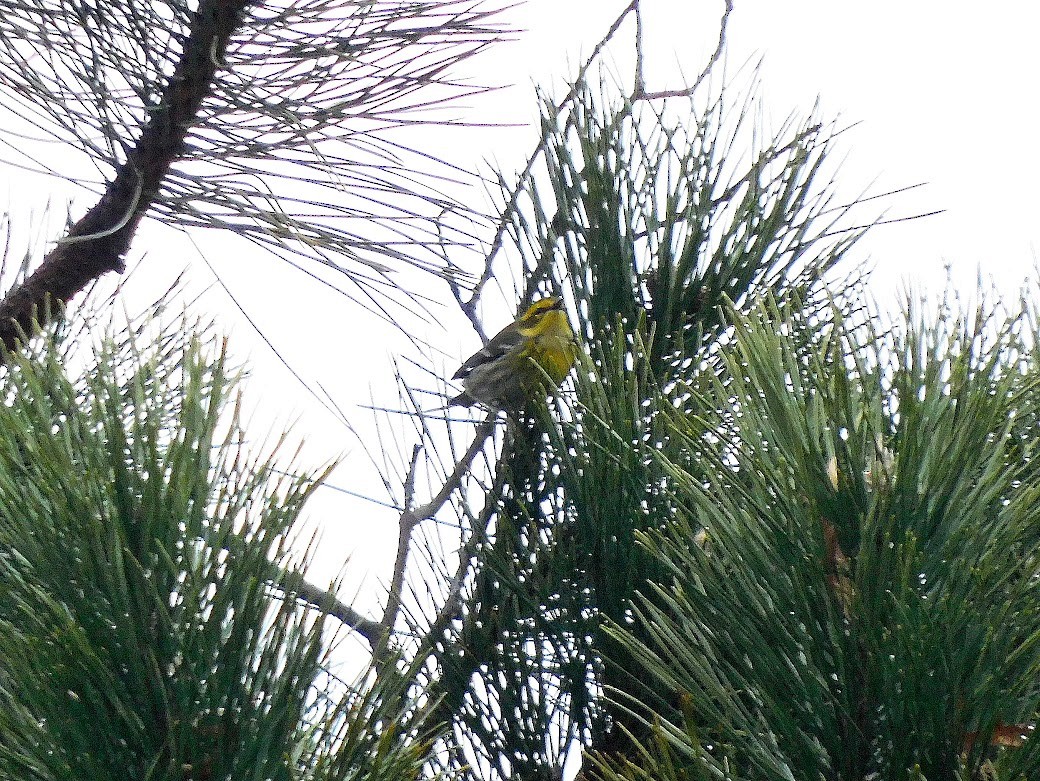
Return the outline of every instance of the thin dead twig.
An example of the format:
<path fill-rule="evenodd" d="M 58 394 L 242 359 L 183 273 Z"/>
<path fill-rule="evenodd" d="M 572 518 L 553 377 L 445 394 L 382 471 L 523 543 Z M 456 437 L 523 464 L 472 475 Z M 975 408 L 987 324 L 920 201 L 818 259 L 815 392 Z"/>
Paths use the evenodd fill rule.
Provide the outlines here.
<path fill-rule="evenodd" d="M 655 100 L 673 97 L 682 97 L 692 95 L 699 87 L 718 62 L 724 50 L 729 19 L 734 8 L 733 0 L 725 0 L 725 6 L 719 22 L 719 35 L 716 47 L 706 64 L 692 85 L 682 88 L 647 92 L 643 68 L 644 64 L 641 15 L 637 6 L 636 13 L 637 22 L 636 31 L 636 70 L 632 98 L 633 102 L 644 100 Z"/>
<path fill-rule="evenodd" d="M 404 509 L 399 516 L 399 535 L 394 569 L 386 607 L 379 625 L 381 633 L 379 641 L 374 647 L 374 655 L 378 663 L 386 660 L 389 649 L 389 640 L 401 610 L 404 584 L 414 530 L 424 520 L 432 518 L 444 505 L 453 493 L 460 488 L 474 458 L 481 451 L 494 430 L 496 414 L 491 412 L 477 427 L 471 443 L 450 474 L 446 477 L 437 493 L 428 501 L 419 507 L 413 507 L 415 476 L 422 450 L 420 444 L 414 446 L 408 472 L 405 479 Z"/>
<path fill-rule="evenodd" d="M 476 331 L 483 336 L 483 331 L 476 310 L 476 305 L 482 293 L 483 288 L 493 277 L 492 264 L 503 245 L 504 238 L 511 218 L 518 206 L 524 183 L 529 177 L 535 164 L 543 153 L 546 139 L 546 131 L 542 131 L 540 140 L 519 176 L 502 213 L 488 254 L 485 260 L 485 269 L 478 281 L 472 288 L 468 299 L 464 299 L 460 288 L 456 283 L 451 285 L 453 293 L 462 311 L 473 324 Z M 619 15 L 580 68 L 578 74 L 564 98 L 554 105 L 554 110 L 559 113 L 577 96 L 586 74 L 604 47 L 614 36 L 629 13 L 638 9 L 638 0 L 632 0 Z"/>

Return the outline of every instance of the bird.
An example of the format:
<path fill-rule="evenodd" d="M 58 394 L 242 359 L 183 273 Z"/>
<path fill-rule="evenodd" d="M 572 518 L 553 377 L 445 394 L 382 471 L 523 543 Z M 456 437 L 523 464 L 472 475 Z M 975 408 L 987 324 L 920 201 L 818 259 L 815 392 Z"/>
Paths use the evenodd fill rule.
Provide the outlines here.
<path fill-rule="evenodd" d="M 518 410 L 548 391 L 550 382 L 558 386 L 571 370 L 576 358 L 575 338 L 561 297 L 549 296 L 533 302 L 519 318 L 496 334 L 485 346 L 467 359 L 453 376 L 453 380 L 461 380 L 464 390 L 448 402 L 450 406 L 471 407 L 478 404 L 494 410 Z"/>

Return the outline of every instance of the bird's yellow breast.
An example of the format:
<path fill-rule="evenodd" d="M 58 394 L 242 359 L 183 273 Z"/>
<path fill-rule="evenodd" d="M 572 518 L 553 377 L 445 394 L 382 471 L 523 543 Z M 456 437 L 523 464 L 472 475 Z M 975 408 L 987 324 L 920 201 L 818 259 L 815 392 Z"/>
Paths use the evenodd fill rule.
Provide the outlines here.
<path fill-rule="evenodd" d="M 534 360 L 556 383 L 562 382 L 574 364 L 575 358 L 574 336 L 565 312 L 561 310 L 547 311 L 537 322 L 520 331 L 529 341 L 528 353 Z"/>

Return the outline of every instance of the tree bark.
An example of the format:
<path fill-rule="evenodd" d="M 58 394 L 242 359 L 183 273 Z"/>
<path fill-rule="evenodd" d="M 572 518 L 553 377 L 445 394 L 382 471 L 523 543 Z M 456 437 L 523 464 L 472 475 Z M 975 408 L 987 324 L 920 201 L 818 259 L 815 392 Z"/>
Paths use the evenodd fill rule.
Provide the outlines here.
<path fill-rule="evenodd" d="M 241 22 L 243 10 L 255 0 L 202 0 L 193 18 L 182 56 L 157 105 L 153 107 L 137 142 L 95 206 L 71 227 L 68 233 L 27 279 L 12 288 L 0 302 L 0 342 L 9 350 L 17 350 L 21 342 L 54 315 L 79 291 L 108 271 L 123 272 L 125 257 L 140 221 L 154 203 L 167 172 L 183 151 L 185 137 L 196 122 L 201 103 L 211 93 L 216 69 L 222 65 L 228 42 Z"/>

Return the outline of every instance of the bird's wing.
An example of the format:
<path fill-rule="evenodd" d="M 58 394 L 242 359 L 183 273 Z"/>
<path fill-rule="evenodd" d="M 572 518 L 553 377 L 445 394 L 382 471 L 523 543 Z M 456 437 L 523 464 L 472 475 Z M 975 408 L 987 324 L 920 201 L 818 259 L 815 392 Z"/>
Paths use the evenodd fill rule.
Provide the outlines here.
<path fill-rule="evenodd" d="M 475 368 L 497 360 L 522 345 L 523 337 L 514 325 L 510 325 L 501 331 L 486 344 L 483 348 L 472 355 L 466 360 L 453 376 L 453 379 L 465 379 Z"/>

